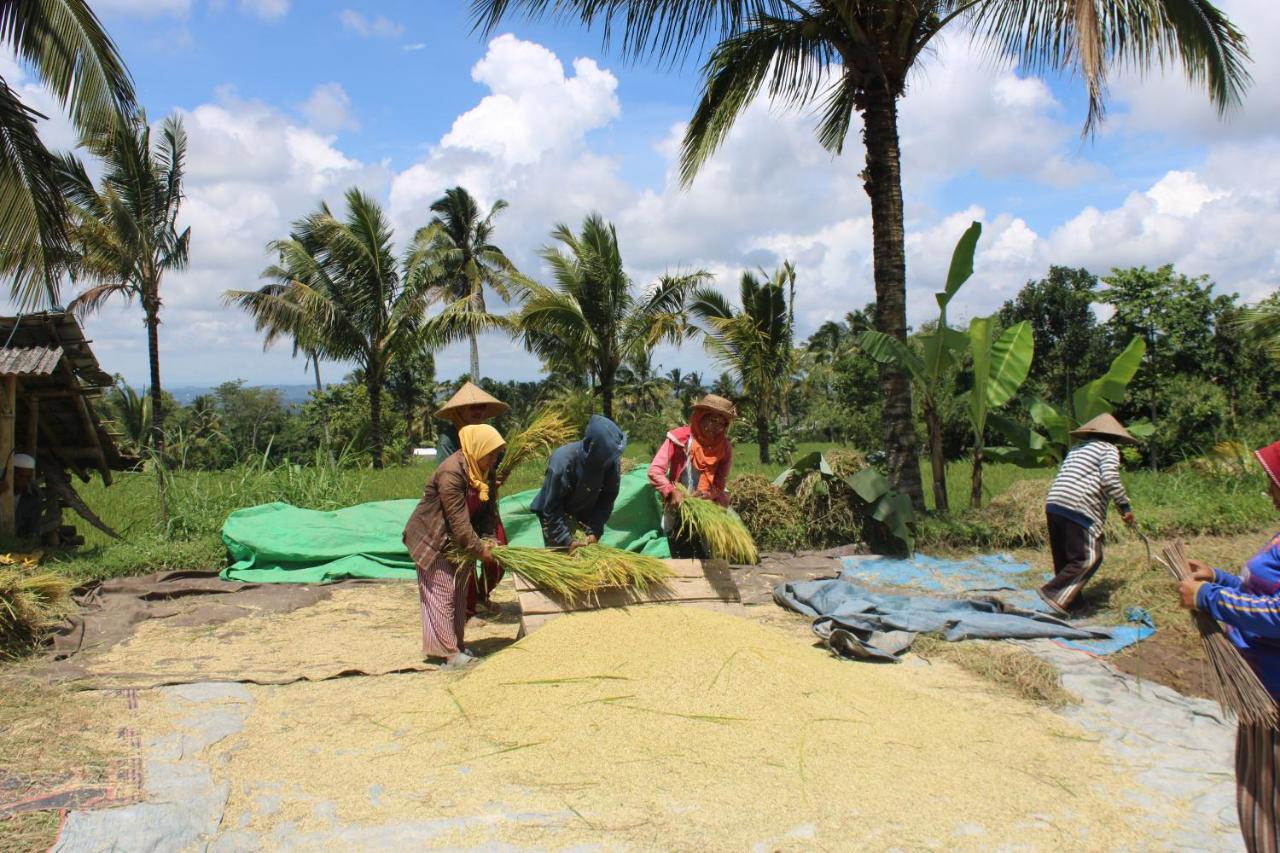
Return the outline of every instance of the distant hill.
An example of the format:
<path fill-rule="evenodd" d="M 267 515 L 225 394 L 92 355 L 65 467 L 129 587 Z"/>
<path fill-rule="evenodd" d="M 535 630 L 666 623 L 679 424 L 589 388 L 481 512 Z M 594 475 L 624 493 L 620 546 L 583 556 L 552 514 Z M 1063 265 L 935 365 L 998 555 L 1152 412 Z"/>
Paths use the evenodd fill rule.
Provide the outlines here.
<path fill-rule="evenodd" d="M 294 385 L 272 385 L 250 386 L 279 390 L 283 401 L 286 405 L 305 403 L 309 398 L 309 393 L 315 389 L 314 384 L 298 384 Z M 190 404 L 196 397 L 214 392 L 212 387 L 185 386 L 163 389 L 172 395 L 182 405 Z"/>

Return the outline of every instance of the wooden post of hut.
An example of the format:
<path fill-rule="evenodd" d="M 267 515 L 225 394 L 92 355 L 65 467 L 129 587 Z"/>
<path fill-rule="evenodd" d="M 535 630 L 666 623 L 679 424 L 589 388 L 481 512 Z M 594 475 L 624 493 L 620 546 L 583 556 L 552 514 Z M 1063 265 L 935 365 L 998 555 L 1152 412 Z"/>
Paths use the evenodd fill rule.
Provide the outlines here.
<path fill-rule="evenodd" d="M 16 390 L 17 383 L 15 375 L 3 376 L 3 388 L 0 392 L 0 453 L 3 457 L 4 487 L 0 492 L 0 534 L 11 538 L 15 533 L 15 499 L 13 491 L 13 467 L 15 428 Z"/>

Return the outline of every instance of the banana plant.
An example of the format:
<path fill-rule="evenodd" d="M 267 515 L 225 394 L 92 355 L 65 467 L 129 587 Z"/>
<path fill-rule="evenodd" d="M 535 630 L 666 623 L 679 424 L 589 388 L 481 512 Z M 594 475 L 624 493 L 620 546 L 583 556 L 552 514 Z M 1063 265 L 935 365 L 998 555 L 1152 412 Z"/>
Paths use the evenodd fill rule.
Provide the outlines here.
<path fill-rule="evenodd" d="M 973 385 L 968 394 L 970 420 L 974 436 L 974 451 L 970 507 L 976 508 L 981 505 L 982 491 L 982 470 L 984 455 L 984 434 L 990 413 L 1008 403 L 1026 380 L 1034 353 L 1034 340 L 1030 324 L 1025 320 L 1005 330 L 998 338 L 994 338 L 995 317 L 975 318 L 969 326 L 969 340 L 973 366 Z"/>
<path fill-rule="evenodd" d="M 947 325 L 947 306 L 957 291 L 972 276 L 977 242 L 981 234 L 981 223 L 973 222 L 961 237 L 954 250 L 944 290 L 935 294 L 940 312 L 935 329 L 931 332 L 919 335 L 907 343 L 879 332 L 871 331 L 863 332 L 858 339 L 859 346 L 874 360 L 880 363 L 890 363 L 912 376 L 927 424 L 935 510 L 946 513 L 949 509 L 946 482 L 946 464 L 943 452 L 941 418 L 938 405 L 942 383 L 959 355 L 968 345 L 967 336 Z"/>
<path fill-rule="evenodd" d="M 1010 446 L 988 449 L 988 455 L 992 458 L 1029 468 L 1057 466 L 1070 448 L 1070 432 L 1097 415 L 1110 412 L 1124 399 L 1128 385 L 1141 365 L 1147 345 L 1141 337 L 1134 337 L 1125 348 L 1113 361 L 1104 375 L 1078 389 L 1073 396 L 1069 411 L 1062 411 L 1039 399 L 1028 400 L 1028 411 L 1034 427 L 1028 427 L 1008 418 L 993 414 L 990 419 L 991 426 L 1009 441 Z M 1148 422 L 1129 424 L 1128 430 L 1136 437 L 1144 438 L 1152 434 L 1154 427 Z"/>

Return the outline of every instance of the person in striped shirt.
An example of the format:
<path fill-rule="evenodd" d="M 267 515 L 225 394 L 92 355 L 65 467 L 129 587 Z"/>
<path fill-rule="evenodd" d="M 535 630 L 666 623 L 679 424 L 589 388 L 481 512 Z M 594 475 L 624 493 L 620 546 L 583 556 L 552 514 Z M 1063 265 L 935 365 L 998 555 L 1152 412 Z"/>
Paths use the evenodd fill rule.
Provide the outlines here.
<path fill-rule="evenodd" d="M 1068 452 L 1049 491 L 1046 504 L 1048 534 L 1055 570 L 1055 576 L 1038 591 L 1041 598 L 1057 615 L 1065 617 L 1103 561 L 1102 536 L 1109 505 L 1115 502 L 1126 524 L 1133 526 L 1135 517 L 1119 474 L 1121 460 L 1118 444 L 1138 442 L 1111 414 L 1101 414 L 1069 434 L 1080 442 Z"/>
<path fill-rule="evenodd" d="M 1183 607 L 1202 611 L 1224 625 L 1228 636 L 1275 700 L 1280 701 L 1280 534 L 1274 535 L 1247 563 L 1239 576 L 1191 559 L 1192 576 L 1178 585 Z M 1237 736 L 1236 764 L 1238 815 L 1246 849 L 1252 853 L 1277 853 L 1280 849 L 1280 734 L 1271 726 L 1240 723 Z M 1268 477 L 1269 495 L 1276 509 L 1280 511 L 1280 441 L 1254 452 Z"/>

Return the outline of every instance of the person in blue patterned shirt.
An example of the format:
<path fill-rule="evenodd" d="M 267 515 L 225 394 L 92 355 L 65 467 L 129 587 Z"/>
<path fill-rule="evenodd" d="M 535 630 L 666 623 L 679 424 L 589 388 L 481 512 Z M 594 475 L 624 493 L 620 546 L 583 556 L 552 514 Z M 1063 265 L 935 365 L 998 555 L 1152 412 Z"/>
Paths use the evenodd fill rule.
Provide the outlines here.
<path fill-rule="evenodd" d="M 1222 624 L 1234 644 L 1275 700 L 1280 700 L 1280 534 L 1275 535 L 1248 561 L 1239 575 L 1217 569 L 1197 560 L 1191 560 L 1192 578 L 1178 584 L 1182 606 L 1208 614 Z M 1277 853 L 1280 849 L 1280 733 L 1272 726 L 1240 723 L 1237 736 L 1236 767 L 1239 818 L 1246 848 L 1251 852 Z M 1280 511 L 1280 441 L 1254 452 L 1268 476 L 1269 494 L 1274 506 Z"/>

